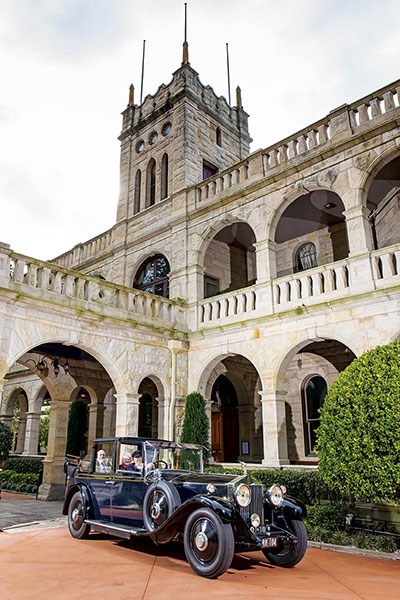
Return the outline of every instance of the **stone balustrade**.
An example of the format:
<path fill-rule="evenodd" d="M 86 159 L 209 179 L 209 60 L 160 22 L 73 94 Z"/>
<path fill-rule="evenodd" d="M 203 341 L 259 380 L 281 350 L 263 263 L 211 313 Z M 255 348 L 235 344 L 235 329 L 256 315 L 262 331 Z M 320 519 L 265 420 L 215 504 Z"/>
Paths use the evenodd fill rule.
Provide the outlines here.
<path fill-rule="evenodd" d="M 371 252 L 371 255 L 373 276 L 377 287 L 380 287 L 382 283 L 386 286 L 387 280 L 400 275 L 400 244 Z"/>
<path fill-rule="evenodd" d="M 63 268 L 69 268 L 73 265 L 78 264 L 95 256 L 100 252 L 103 252 L 110 246 L 112 237 L 112 231 L 111 229 L 91 239 L 84 243 L 76 245 L 72 250 L 61 255 L 51 261 Z"/>
<path fill-rule="evenodd" d="M 197 205 L 206 200 L 219 198 L 220 194 L 227 191 L 234 193 L 234 186 L 249 180 L 253 181 L 268 176 L 270 171 L 285 164 L 289 167 L 291 161 L 306 153 L 329 143 L 339 136 L 345 137 L 353 135 L 360 127 L 364 126 L 387 112 L 398 109 L 400 104 L 400 80 L 389 85 L 350 105 L 345 105 L 331 112 L 324 118 L 298 132 L 293 136 L 287 138 L 261 151 L 262 165 L 260 166 L 260 151 L 251 155 L 245 160 L 231 168 L 219 173 L 195 186 L 196 201 Z"/>
<path fill-rule="evenodd" d="M 199 301 L 198 306 L 198 323 L 201 324 L 238 316 L 256 310 L 257 298 L 255 285 L 250 288 L 246 288 L 241 290 L 236 290 L 230 293 L 222 294 L 209 300 L 207 299 Z"/>
<path fill-rule="evenodd" d="M 322 302 L 325 298 L 323 297 L 332 293 L 336 296 L 341 292 L 348 289 L 350 285 L 349 278 L 349 270 L 348 261 L 340 261 L 329 265 L 325 265 L 307 271 L 294 274 L 274 280 L 273 285 L 273 299 L 275 307 L 284 306 L 286 309 L 288 304 L 298 305 L 303 303 L 304 299 L 319 297 Z"/>
<path fill-rule="evenodd" d="M 184 314 L 180 304 L 168 299 L 139 291 L 76 272 L 61 268 L 57 264 L 44 262 L 11 252 L 9 256 L 9 277 L 8 288 L 19 293 L 24 293 L 32 297 L 51 299 L 60 304 L 60 296 L 69 301 L 68 306 L 93 310 L 95 304 L 100 312 L 111 315 L 117 310 L 125 311 L 146 323 L 154 323 L 156 327 L 160 321 L 174 326 L 178 323 L 184 324 Z M 87 303 L 82 307 L 81 302 Z M 69 302 L 75 300 L 74 305 Z"/>
<path fill-rule="evenodd" d="M 266 283 L 254 285 L 210 298 L 200 300 L 192 306 L 189 312 L 183 302 L 178 302 L 115 284 L 73 271 L 61 268 L 54 264 L 40 261 L 6 250 L 0 256 L 3 261 L 8 260 L 8 265 L 2 267 L 2 287 L 35 298 L 62 303 L 62 297 L 67 301 L 67 306 L 95 311 L 108 315 L 115 315 L 115 311 L 124 311 L 152 326 L 174 327 L 178 326 L 181 331 L 187 330 L 188 321 L 193 330 L 274 314 L 304 306 L 335 300 L 359 293 L 357 273 L 361 261 L 367 268 L 362 272 L 370 273 L 369 280 L 363 282 L 369 290 L 398 286 L 400 282 L 400 243 L 359 256 L 324 265 L 302 272 L 280 277 Z M 189 316 L 194 309 L 196 315 L 194 323 Z"/>

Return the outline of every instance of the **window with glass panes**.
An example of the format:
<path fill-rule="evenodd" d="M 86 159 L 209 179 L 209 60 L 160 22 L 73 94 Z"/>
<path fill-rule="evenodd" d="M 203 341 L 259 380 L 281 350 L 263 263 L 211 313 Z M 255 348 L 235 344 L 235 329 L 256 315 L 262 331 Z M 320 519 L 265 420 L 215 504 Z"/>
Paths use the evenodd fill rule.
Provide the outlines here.
<path fill-rule="evenodd" d="M 148 292 L 168 298 L 169 296 L 169 280 L 168 275 L 170 271 L 170 267 L 167 259 L 162 255 L 157 255 L 150 258 L 143 263 L 136 276 L 133 287 Z"/>

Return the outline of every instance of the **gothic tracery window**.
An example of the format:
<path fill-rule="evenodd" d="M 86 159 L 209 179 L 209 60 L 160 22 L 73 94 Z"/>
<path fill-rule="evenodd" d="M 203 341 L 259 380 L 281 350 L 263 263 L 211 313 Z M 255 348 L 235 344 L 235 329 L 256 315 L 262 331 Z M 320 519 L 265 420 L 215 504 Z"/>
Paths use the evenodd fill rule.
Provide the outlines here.
<path fill-rule="evenodd" d="M 168 261 L 165 256 L 158 254 L 146 260 L 141 266 L 138 271 L 134 281 L 133 287 L 148 292 L 168 298 L 169 296 L 169 279 L 168 275 L 170 271 L 170 267 Z"/>

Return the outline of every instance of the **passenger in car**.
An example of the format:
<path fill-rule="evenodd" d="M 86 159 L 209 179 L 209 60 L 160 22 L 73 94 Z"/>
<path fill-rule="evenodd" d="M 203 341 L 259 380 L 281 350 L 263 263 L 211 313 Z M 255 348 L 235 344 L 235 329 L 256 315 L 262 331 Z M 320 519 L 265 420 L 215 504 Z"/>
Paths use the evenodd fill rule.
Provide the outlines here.
<path fill-rule="evenodd" d="M 132 471 L 141 473 L 142 472 L 144 467 L 143 462 L 142 452 L 139 450 L 137 450 L 133 452 L 132 457 L 132 462 L 127 466 L 127 470 L 131 470 Z"/>
<path fill-rule="evenodd" d="M 96 472 L 105 473 L 109 472 L 109 468 L 107 458 L 106 460 L 106 455 L 104 450 L 100 449 L 97 453 L 96 466 Z"/>
<path fill-rule="evenodd" d="M 129 454 L 125 454 L 122 458 L 122 462 L 119 466 L 118 469 L 121 470 L 128 470 L 130 465 L 131 465 L 131 458 Z"/>

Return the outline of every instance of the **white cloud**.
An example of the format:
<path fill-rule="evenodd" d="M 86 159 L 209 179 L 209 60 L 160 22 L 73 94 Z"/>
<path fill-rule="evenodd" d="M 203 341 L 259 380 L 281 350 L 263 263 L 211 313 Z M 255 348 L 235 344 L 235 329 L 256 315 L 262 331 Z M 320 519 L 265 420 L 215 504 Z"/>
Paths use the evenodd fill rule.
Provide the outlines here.
<path fill-rule="evenodd" d="M 160 83 L 169 83 L 173 71 L 180 67 L 183 36 L 183 2 L 179 0 L 2 0 L 0 7 L 0 38 L 2 95 L 0 109 L 0 198 L 2 210 L 0 239 L 19 252 L 42 258 L 52 257 L 112 226 L 114 222 L 119 188 L 119 149 L 120 113 L 127 104 L 129 83 L 134 82 L 138 100 L 140 88 L 142 40 L 146 39 L 144 93 L 155 93 Z M 213 86 L 217 94 L 228 96 L 225 43 L 229 42 L 232 96 L 237 84 L 241 86 L 245 109 L 250 113 L 250 130 L 254 139 L 253 150 L 270 145 L 326 115 L 330 110 L 346 102 L 351 102 L 398 78 L 400 13 L 397 0 L 380 3 L 370 0 L 246 0 L 190 0 L 188 8 L 188 33 L 190 60 L 203 82 Z"/>

